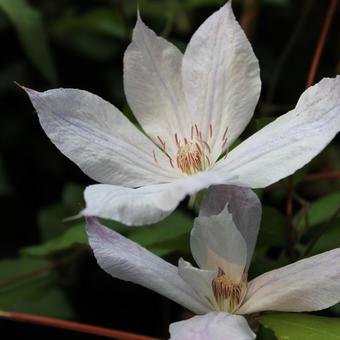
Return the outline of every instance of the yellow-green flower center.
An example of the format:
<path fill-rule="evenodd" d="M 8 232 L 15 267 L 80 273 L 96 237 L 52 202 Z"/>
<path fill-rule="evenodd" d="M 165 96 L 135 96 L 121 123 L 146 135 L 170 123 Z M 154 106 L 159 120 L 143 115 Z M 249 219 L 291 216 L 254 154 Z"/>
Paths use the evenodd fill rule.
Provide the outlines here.
<path fill-rule="evenodd" d="M 242 301 L 245 295 L 247 288 L 247 275 L 248 274 L 244 273 L 240 282 L 236 282 L 227 277 L 222 269 L 219 268 L 217 276 L 212 282 L 212 288 L 219 310 L 225 312 L 232 313 L 238 308 Z"/>
<path fill-rule="evenodd" d="M 207 169 L 210 164 L 209 158 L 207 152 L 207 147 L 203 143 L 199 142 L 194 143 L 189 141 L 188 143 L 178 147 L 176 158 L 177 165 L 180 170 L 187 175 L 191 175 L 203 170 Z"/>

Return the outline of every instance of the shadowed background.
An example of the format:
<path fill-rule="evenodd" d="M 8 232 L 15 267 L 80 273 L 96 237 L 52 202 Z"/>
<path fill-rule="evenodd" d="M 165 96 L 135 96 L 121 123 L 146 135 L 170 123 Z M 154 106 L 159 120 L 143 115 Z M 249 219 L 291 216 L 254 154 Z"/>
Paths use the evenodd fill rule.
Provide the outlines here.
<path fill-rule="evenodd" d="M 93 182 L 54 147 L 42 130 L 30 102 L 14 81 L 38 90 L 60 87 L 80 88 L 94 93 L 113 103 L 133 121 L 123 93 L 122 70 L 123 54 L 129 43 L 136 16 L 136 0 L 61 1 L 25 0 L 0 0 L 0 35 L 2 50 L 0 57 L 0 191 L 1 223 L 0 254 L 0 309 L 57 317 L 166 338 L 168 333 L 168 324 L 187 316 L 186 312 L 172 302 L 136 285 L 112 279 L 98 267 L 88 248 L 82 219 L 65 223 L 64 218 L 74 215 L 83 207 L 82 189 Z M 258 0 L 233 0 L 233 7 L 252 44 L 260 63 L 263 86 L 261 97 L 253 120 L 243 135 L 242 139 L 262 127 L 276 117 L 292 108 L 303 91 L 327 10 L 328 1 Z M 333 141 L 319 156 L 294 176 L 293 241 L 288 242 L 286 217 L 287 179 L 258 192 L 264 205 L 263 220 L 250 276 L 284 265 L 304 255 L 314 254 L 340 246 L 339 187 L 339 143 Z M 225 2 L 216 0 L 139 0 L 139 7 L 144 21 L 159 34 L 167 38 L 183 51 L 192 34 L 203 21 Z M 185 201 L 178 211 L 159 225 L 142 228 L 129 228 L 110 222 L 111 226 L 158 254 L 175 263 L 180 255 L 190 260 L 188 239 L 194 213 L 188 210 Z M 1 339 L 28 337 L 58 339 L 94 339 L 95 337 L 58 330 L 0 320 Z M 317 72 L 316 80 L 340 73 L 340 33 L 338 20 L 333 20 Z M 320 313 L 340 317 L 340 305 Z M 261 330 L 260 339 L 276 339 L 270 332 Z M 339 6 L 333 18 L 339 17 Z"/>

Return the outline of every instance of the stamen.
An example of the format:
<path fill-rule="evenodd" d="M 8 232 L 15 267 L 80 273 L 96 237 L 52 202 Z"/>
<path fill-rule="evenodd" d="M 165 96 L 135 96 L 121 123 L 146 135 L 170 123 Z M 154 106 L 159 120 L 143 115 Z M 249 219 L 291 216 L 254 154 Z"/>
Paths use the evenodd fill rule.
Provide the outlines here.
<path fill-rule="evenodd" d="M 222 140 L 225 140 L 226 138 L 226 137 L 228 130 L 228 126 L 225 130 L 224 134 L 223 135 Z"/>
<path fill-rule="evenodd" d="M 201 155 L 202 153 L 202 151 L 198 144 L 199 143 L 195 143 L 196 147 L 198 150 Z"/>
<path fill-rule="evenodd" d="M 179 149 L 180 145 L 177 134 L 176 132 L 174 136 L 175 136 L 175 138 L 176 144 Z"/>
<path fill-rule="evenodd" d="M 157 136 L 158 144 L 160 148 L 168 158 L 171 167 L 175 169 L 176 165 L 182 172 L 188 175 L 192 175 L 200 171 L 204 171 L 211 166 L 210 158 L 211 148 L 207 141 L 203 140 L 201 132 L 196 124 L 191 126 L 189 139 L 188 136 L 179 136 L 177 132 L 174 135 L 175 142 L 177 149 L 177 153 L 175 158 L 172 158 L 166 150 L 166 140 L 161 138 L 160 136 Z M 212 124 L 209 124 L 209 128 L 208 137 L 212 138 L 213 132 L 213 128 Z M 158 165 L 158 161 L 155 151 L 153 151 L 153 159 Z"/>
<path fill-rule="evenodd" d="M 195 128 L 197 136 L 198 138 L 199 136 L 199 131 L 197 126 L 195 123 Z"/>
<path fill-rule="evenodd" d="M 207 145 L 209 144 L 204 141 L 201 141 L 201 143 L 203 143 L 206 148 L 207 148 L 209 153 L 211 153 L 211 150 L 209 145 Z"/>
<path fill-rule="evenodd" d="M 227 140 L 226 138 L 222 144 L 221 148 L 224 149 L 225 146 L 228 140 L 228 137 Z"/>
<path fill-rule="evenodd" d="M 234 281 L 227 277 L 223 270 L 220 267 L 218 270 L 217 276 L 212 282 L 212 290 L 219 308 L 223 311 L 230 313 L 234 312 L 238 307 L 242 301 L 242 300 L 245 295 L 247 287 L 247 275 L 248 274 L 244 273 L 240 282 L 238 283 Z"/>
<path fill-rule="evenodd" d="M 185 144 L 178 149 L 177 155 L 176 159 L 177 165 L 181 170 L 185 174 L 191 175 L 199 171 L 204 171 L 207 165 L 206 160 L 206 156 L 202 147 L 203 143 L 200 148 L 199 143 L 194 143 L 188 142 L 185 138 Z"/>
<path fill-rule="evenodd" d="M 153 156 L 155 163 L 157 163 L 158 165 L 158 163 L 155 152 L 153 149 Z"/>
<path fill-rule="evenodd" d="M 158 135 L 157 137 L 160 142 L 162 146 L 163 151 L 165 151 L 165 143 Z"/>

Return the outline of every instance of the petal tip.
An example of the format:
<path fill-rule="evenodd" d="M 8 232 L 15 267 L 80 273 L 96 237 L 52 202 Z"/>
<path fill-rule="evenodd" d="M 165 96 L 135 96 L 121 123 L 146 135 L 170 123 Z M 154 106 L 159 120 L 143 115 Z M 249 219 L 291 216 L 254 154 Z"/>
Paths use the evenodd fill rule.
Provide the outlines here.
<path fill-rule="evenodd" d="M 37 91 L 30 88 L 26 87 L 15 81 L 14 82 L 15 86 L 16 85 L 27 93 L 29 97 L 34 97 L 38 96 L 40 92 Z"/>

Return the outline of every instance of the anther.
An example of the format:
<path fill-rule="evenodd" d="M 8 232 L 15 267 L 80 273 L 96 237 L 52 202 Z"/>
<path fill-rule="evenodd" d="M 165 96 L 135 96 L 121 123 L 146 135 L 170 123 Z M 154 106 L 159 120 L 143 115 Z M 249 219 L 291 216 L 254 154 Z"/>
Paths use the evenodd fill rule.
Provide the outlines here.
<path fill-rule="evenodd" d="M 155 163 L 157 163 L 158 165 L 158 163 L 155 152 L 153 149 L 153 156 Z"/>
<path fill-rule="evenodd" d="M 238 283 L 234 281 L 227 277 L 223 270 L 220 267 L 218 270 L 217 276 L 212 282 L 212 289 L 217 303 L 221 311 L 223 311 L 231 313 L 235 311 L 240 304 L 246 292 L 247 284 L 247 277 L 246 273 L 244 273 L 240 282 Z"/>
<path fill-rule="evenodd" d="M 222 140 L 225 140 L 226 138 L 226 137 L 228 130 L 228 126 L 225 130 L 224 134 L 223 135 Z"/>

